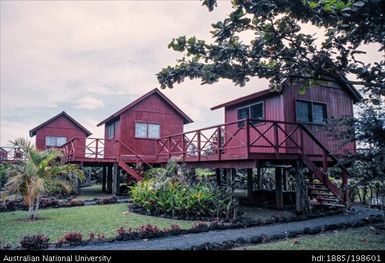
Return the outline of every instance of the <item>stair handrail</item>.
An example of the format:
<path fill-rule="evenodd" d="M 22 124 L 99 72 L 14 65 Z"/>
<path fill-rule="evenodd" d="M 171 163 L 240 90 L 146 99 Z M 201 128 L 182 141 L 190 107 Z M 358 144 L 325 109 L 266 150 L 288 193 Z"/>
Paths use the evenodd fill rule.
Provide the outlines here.
<path fill-rule="evenodd" d="M 346 167 L 340 163 L 340 161 L 329 151 L 327 147 L 323 145 L 305 125 L 301 123 L 299 123 L 299 124 L 303 130 L 307 133 L 316 144 L 324 150 L 333 161 L 335 161 L 338 166 L 344 171 L 348 174 L 350 174 Z"/>

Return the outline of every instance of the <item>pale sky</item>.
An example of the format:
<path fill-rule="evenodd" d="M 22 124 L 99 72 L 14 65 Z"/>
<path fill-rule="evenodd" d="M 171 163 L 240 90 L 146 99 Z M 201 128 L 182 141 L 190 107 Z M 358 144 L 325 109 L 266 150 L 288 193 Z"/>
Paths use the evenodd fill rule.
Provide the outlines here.
<path fill-rule="evenodd" d="M 200 0 L 180 1 L 1 1 L 1 40 L 0 44 L 1 92 L 0 145 L 6 145 L 10 139 L 28 136 L 28 131 L 55 115 L 64 110 L 93 133 L 92 137 L 103 137 L 103 128 L 97 128 L 96 124 L 150 90 L 159 86 L 155 75 L 164 67 L 175 64 L 176 59 L 181 58 L 181 54 L 168 49 L 167 46 L 173 38 L 183 35 L 209 40 L 212 23 L 222 20 L 231 12 L 231 1 L 219 1 L 218 8 L 211 12 L 201 5 Z M 267 88 L 267 81 L 255 79 L 242 88 L 226 80 L 213 85 L 201 86 L 198 80 L 188 80 L 172 89 L 160 90 L 195 121 L 184 127 L 188 130 L 223 123 L 223 110 L 210 111 L 210 107 L 223 102 Z"/>

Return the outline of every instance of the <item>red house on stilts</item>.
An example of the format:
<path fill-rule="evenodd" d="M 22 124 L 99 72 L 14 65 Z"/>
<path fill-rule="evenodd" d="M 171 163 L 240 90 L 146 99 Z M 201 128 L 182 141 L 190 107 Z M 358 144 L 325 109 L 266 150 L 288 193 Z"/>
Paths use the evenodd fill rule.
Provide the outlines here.
<path fill-rule="evenodd" d="M 216 170 L 218 183 L 223 179 L 237 176 L 237 169 L 246 169 L 248 197 L 250 202 L 260 203 L 263 190 L 260 183 L 264 175 L 261 171 L 267 167 L 275 168 L 273 202 L 277 208 L 283 208 L 287 203 L 285 196 L 290 195 L 294 201 L 298 212 L 303 211 L 303 198 L 308 198 L 311 205 L 334 206 L 346 206 L 348 202 L 348 172 L 338 159 L 348 152 L 355 152 L 355 142 L 341 147 L 338 140 L 332 140 L 328 135 L 325 126 L 328 118 L 353 115 L 353 104 L 360 101 L 362 97 L 354 87 L 346 84 L 327 81 L 319 81 L 302 95 L 298 91 L 298 84 L 293 84 L 286 81 L 280 91 L 263 90 L 213 107 L 212 110 L 224 108 L 224 124 L 186 132 L 182 131 L 185 124 L 193 122 L 187 115 L 157 89 L 152 90 L 98 124 L 106 126 L 104 138 L 87 138 L 90 134 L 87 130 L 63 112 L 31 131 L 31 135 L 37 134 L 37 146 L 44 149 L 51 140 L 46 136 L 66 137 L 66 143 L 60 147 L 64 153 L 64 161 L 83 165 L 103 167 L 103 189 L 115 194 L 119 194 L 120 176 L 125 173 L 134 180 L 142 180 L 141 175 L 134 166 L 141 164 L 144 168 L 165 165 L 172 156 L 190 167 L 212 168 Z M 295 177 L 295 189 L 293 193 L 287 188 L 289 175 Z M 70 133 L 60 133 L 63 129 L 54 127 L 72 126 Z M 329 178 L 330 166 L 336 172 L 333 183 Z M 55 146 L 60 146 L 65 140 L 55 138 Z M 304 184 L 308 191 L 303 189 Z"/>

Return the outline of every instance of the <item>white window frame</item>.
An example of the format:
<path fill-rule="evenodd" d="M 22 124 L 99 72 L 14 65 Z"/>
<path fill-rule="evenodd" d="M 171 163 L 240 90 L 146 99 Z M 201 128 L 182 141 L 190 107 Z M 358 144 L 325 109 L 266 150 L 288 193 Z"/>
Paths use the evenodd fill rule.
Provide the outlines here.
<path fill-rule="evenodd" d="M 135 121 L 134 137 L 137 139 L 146 139 L 155 140 L 160 138 L 161 131 L 161 127 L 160 123 L 151 122 L 141 121 Z M 150 137 L 149 130 L 150 125 L 157 125 L 159 128 L 159 137 Z M 146 135 L 144 136 L 138 136 L 137 131 L 137 126 L 138 124 L 142 124 L 146 126 Z"/>
<path fill-rule="evenodd" d="M 67 141 L 67 137 L 63 136 L 54 136 L 49 135 L 45 136 L 45 146 L 48 147 L 60 147 L 66 143 Z M 64 138 L 65 140 L 64 144 L 58 145 L 58 139 L 60 138 Z M 47 142 L 48 138 L 55 140 L 53 144 L 48 144 Z"/>

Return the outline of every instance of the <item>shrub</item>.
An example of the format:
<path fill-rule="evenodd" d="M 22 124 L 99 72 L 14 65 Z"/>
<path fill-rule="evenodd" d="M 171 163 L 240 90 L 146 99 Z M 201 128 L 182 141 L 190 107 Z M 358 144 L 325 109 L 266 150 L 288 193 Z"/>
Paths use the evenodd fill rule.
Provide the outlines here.
<path fill-rule="evenodd" d="M 67 243 L 72 245 L 76 245 L 81 243 L 83 239 L 83 237 L 81 233 L 79 232 L 68 232 L 64 234 L 63 238 L 66 244 Z"/>
<path fill-rule="evenodd" d="M 154 178 L 141 181 L 131 188 L 131 199 L 133 204 L 143 208 L 146 212 L 154 214 L 167 214 L 172 216 L 213 217 L 230 217 L 236 204 L 229 194 L 217 188 L 206 181 L 195 183 L 190 183 L 183 179 L 165 178 Z"/>
<path fill-rule="evenodd" d="M 42 234 L 38 234 L 38 235 L 25 236 L 21 238 L 20 243 L 22 248 L 29 249 L 44 249 L 48 248 L 49 243 L 49 238 L 46 236 Z"/>
<path fill-rule="evenodd" d="M 81 200 L 71 199 L 70 202 L 70 206 L 84 206 L 85 204 L 83 200 Z"/>
<path fill-rule="evenodd" d="M 161 232 L 157 226 L 149 224 L 145 224 L 147 225 L 144 225 L 139 228 L 139 232 L 142 238 L 154 237 L 159 235 Z"/>
<path fill-rule="evenodd" d="M 47 197 L 49 198 L 41 198 L 40 203 L 40 207 L 42 208 L 51 207 L 55 207 L 59 205 L 59 202 L 57 198 L 51 197 Z"/>
<path fill-rule="evenodd" d="M 149 179 L 164 175 L 166 173 L 166 169 L 164 168 L 153 168 L 146 170 L 144 173 L 144 179 Z"/>

